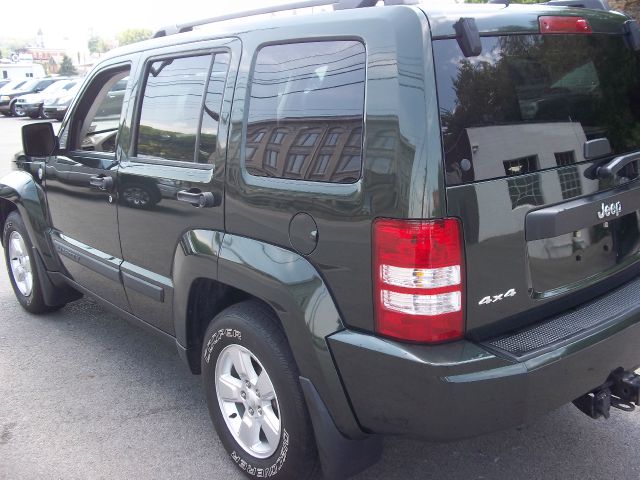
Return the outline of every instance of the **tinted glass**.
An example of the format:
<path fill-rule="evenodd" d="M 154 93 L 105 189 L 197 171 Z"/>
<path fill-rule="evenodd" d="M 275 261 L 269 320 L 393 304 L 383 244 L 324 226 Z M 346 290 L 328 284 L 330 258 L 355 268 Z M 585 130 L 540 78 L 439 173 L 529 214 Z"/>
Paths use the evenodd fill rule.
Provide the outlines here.
<path fill-rule="evenodd" d="M 456 40 L 434 41 L 436 68 L 448 185 L 529 173 L 584 161 L 583 148 L 585 141 L 607 137 L 612 147 L 612 155 L 640 149 L 640 55 L 625 47 L 622 37 L 600 35 L 546 36 L 532 35 L 482 38 L 483 54 L 475 58 L 463 58 Z M 536 204 L 536 188 L 526 188 L 529 203 Z M 513 182 L 513 188 L 523 190 L 521 185 Z M 568 186 L 573 181 L 567 177 Z"/>
<path fill-rule="evenodd" d="M 258 176 L 340 183 L 353 183 L 359 179 L 362 165 L 362 131 L 365 84 L 365 48 L 359 41 L 326 41 L 268 46 L 259 51 L 253 72 L 246 139 L 245 162 L 248 172 Z"/>
<path fill-rule="evenodd" d="M 219 118 L 222 105 L 223 97 L 227 74 L 229 66 L 230 55 L 226 53 L 218 53 L 215 57 L 208 83 L 203 114 L 198 153 L 198 162 L 203 163 L 212 163 L 212 155 L 216 152 Z"/>
<path fill-rule="evenodd" d="M 211 61 L 211 55 L 163 60 L 152 63 L 148 72 L 140 116 L 137 150 L 137 155 L 181 161 L 194 161 L 196 139 L 204 91 Z"/>

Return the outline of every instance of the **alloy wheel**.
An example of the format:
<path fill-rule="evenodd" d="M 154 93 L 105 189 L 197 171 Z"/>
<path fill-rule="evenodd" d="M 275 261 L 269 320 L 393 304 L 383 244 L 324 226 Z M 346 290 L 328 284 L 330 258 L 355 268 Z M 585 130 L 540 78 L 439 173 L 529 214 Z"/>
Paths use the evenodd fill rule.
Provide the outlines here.
<path fill-rule="evenodd" d="M 281 414 L 274 386 L 266 370 L 255 355 L 242 345 L 232 344 L 224 348 L 217 359 L 215 371 L 215 383 L 218 402 L 227 427 L 237 443 L 248 453 L 257 458 L 266 458 L 274 454 L 278 448 L 282 431 Z"/>

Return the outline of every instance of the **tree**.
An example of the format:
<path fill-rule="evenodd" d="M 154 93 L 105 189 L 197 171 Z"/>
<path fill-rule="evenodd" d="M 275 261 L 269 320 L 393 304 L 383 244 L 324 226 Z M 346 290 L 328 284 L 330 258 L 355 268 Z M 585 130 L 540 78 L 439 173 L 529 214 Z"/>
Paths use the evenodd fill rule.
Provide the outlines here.
<path fill-rule="evenodd" d="M 141 41 L 146 40 L 152 37 L 152 32 L 147 29 L 128 29 L 118 34 L 117 38 L 120 46 L 126 45 L 134 43 Z"/>
<path fill-rule="evenodd" d="M 89 38 L 88 43 L 88 48 L 91 53 L 104 53 L 109 50 L 109 46 L 103 38 L 94 35 Z"/>
<path fill-rule="evenodd" d="M 71 58 L 64 54 L 60 69 L 58 73 L 61 75 L 77 75 L 77 71 L 72 62 Z"/>

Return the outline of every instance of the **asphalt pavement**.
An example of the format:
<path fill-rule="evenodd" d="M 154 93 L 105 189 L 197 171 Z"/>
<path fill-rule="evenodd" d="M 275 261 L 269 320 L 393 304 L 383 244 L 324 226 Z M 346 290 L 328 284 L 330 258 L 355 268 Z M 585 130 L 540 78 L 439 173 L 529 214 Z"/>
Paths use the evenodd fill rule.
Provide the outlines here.
<path fill-rule="evenodd" d="M 192 376 L 171 347 L 101 308 L 89 299 L 82 299 L 53 314 L 35 316 L 24 312 L 14 298 L 3 261 L 0 265 L 0 479 L 14 480 L 49 479 L 243 479 L 228 458 L 210 422 L 199 377 Z M 464 480 L 483 479 L 640 479 L 640 414 L 614 411 L 610 420 L 593 421 L 568 405 L 526 426 L 469 440 L 439 444 L 387 437 L 382 461 L 357 477 L 358 480 L 379 479 Z M 27 120 L 0 117 L 0 175 L 9 171 L 12 156 L 20 147 L 20 128 Z M 416 402 L 414 415 L 430 415 Z"/>

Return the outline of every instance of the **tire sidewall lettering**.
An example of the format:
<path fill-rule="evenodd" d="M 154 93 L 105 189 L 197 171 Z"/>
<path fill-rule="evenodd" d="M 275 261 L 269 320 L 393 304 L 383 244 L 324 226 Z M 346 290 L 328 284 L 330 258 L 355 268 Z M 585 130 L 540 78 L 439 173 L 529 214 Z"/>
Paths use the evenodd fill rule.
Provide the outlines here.
<path fill-rule="evenodd" d="M 265 468 L 255 467 L 243 458 L 234 450 L 231 454 L 231 458 L 237 465 L 240 468 L 247 473 L 257 478 L 269 478 L 275 476 L 282 468 L 286 460 L 289 442 L 289 436 L 287 431 L 283 429 L 282 443 L 278 457 L 274 463 L 269 467 Z"/>
<path fill-rule="evenodd" d="M 211 355 L 215 346 L 223 339 L 226 338 L 239 341 L 242 341 L 242 334 L 239 330 L 230 328 L 223 328 L 215 332 L 209 339 L 204 354 L 204 359 L 207 364 L 209 364 L 211 359 Z"/>

